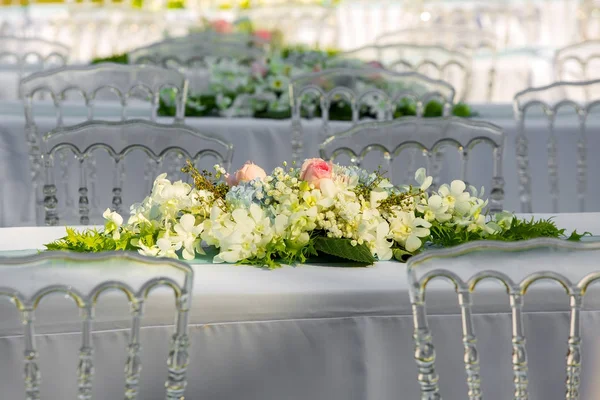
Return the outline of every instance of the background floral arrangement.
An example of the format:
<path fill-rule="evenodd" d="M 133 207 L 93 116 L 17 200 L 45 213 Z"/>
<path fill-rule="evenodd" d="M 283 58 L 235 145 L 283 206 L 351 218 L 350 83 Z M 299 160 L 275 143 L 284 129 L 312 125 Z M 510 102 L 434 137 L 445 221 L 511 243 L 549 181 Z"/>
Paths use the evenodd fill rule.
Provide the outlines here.
<path fill-rule="evenodd" d="M 276 46 L 265 63 L 256 62 L 250 63 L 226 58 L 206 61 L 210 79 L 207 90 L 200 93 L 189 93 L 186 105 L 186 116 L 198 117 L 207 116 L 239 116 L 275 119 L 286 119 L 291 117 L 288 85 L 291 78 L 325 69 L 336 65 L 335 56 L 339 53 L 335 50 L 311 50 L 300 46 L 280 48 Z M 349 103 L 341 98 L 332 102 L 328 115 L 331 120 L 350 121 L 352 117 L 352 111 Z M 158 114 L 162 116 L 174 116 L 176 111 L 176 93 L 172 90 L 162 90 Z M 360 118 L 375 118 L 384 105 L 374 99 L 366 98 L 360 110 Z M 303 118 L 319 118 L 322 111 L 316 98 L 306 98 L 303 102 Z M 402 99 L 395 105 L 394 118 L 416 114 L 416 103 L 408 99 Z M 441 102 L 431 101 L 425 105 L 423 117 L 438 117 L 442 115 L 443 108 Z M 459 103 L 454 106 L 453 115 L 461 117 L 470 117 L 475 115 L 467 104 Z M 221 33 L 226 34 L 234 30 L 234 25 L 224 21 L 212 21 L 213 29 Z M 268 31 L 256 30 L 250 25 L 246 30 L 265 39 L 272 40 L 278 35 Z M 93 63 L 107 62 L 128 63 L 127 54 L 101 59 L 95 59 Z M 386 87 L 384 83 L 365 81 L 361 90 L 366 91 L 372 86 L 387 91 L 394 88 Z M 361 67 L 366 63 L 346 61 L 346 67 Z M 375 63 L 369 63 L 370 66 L 383 67 Z M 242 20 L 236 26 L 244 24 Z M 235 28 L 236 33 L 241 28 Z M 401 91 L 399 86 L 395 91 Z"/>
<path fill-rule="evenodd" d="M 67 236 L 46 246 L 50 250 L 66 250 L 92 252 L 111 250 L 133 250 L 145 255 L 192 260 L 199 254 L 205 254 L 205 246 L 217 248 L 214 263 L 237 263 L 276 267 L 282 263 L 289 264 L 303 263 L 315 258 L 321 260 L 331 258 L 365 264 L 394 258 L 402 261 L 428 247 L 450 246 L 474 240 L 521 240 L 544 236 L 578 240 L 583 236 L 573 232 L 569 237 L 550 220 L 522 221 L 505 211 L 488 217 L 485 213 L 487 201 L 481 198 L 484 193 L 457 180 L 434 191 L 430 190 L 432 180 L 422 168 L 415 173 L 416 186 L 394 187 L 380 171 L 371 173 L 356 167 L 346 167 L 326 162 L 321 159 L 307 159 L 300 168 L 276 167 L 269 176 L 261 167 L 249 162 L 230 176 L 218 164 L 213 172 L 200 172 L 189 162 L 182 170 L 190 174 L 194 182 L 193 186 L 182 181 L 170 182 L 164 173 L 156 178 L 150 196 L 131 207 L 131 214 L 126 224 L 120 215 L 107 209 L 103 216 L 107 219 L 104 231 L 89 230 L 80 233 L 67 228 Z"/>

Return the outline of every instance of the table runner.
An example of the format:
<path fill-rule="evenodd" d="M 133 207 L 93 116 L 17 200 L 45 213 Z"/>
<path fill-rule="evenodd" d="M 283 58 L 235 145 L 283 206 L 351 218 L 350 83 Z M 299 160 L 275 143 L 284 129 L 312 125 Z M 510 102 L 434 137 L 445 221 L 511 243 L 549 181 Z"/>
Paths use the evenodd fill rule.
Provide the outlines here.
<path fill-rule="evenodd" d="M 377 263 L 373 268 L 343 268 L 332 265 L 286 267 L 271 272 L 253 267 L 205 264 L 206 258 L 195 260 L 195 283 L 190 335 L 192 344 L 187 398 L 196 399 L 332 399 L 381 400 L 418 397 L 412 339 L 412 319 L 406 284 L 405 264 L 393 262 Z M 531 399 L 563 399 L 564 361 L 568 331 L 568 298 L 555 287 L 546 286 L 531 292 L 525 299 L 525 318 L 531 375 Z M 479 338 L 485 398 L 503 400 L 510 397 L 513 391 L 510 364 L 510 322 L 508 300 L 499 286 L 486 286 L 474 296 L 475 325 Z M 80 342 L 78 318 L 75 307 L 59 296 L 55 302 L 42 305 L 49 314 L 40 313 L 38 335 L 44 390 L 49 390 L 49 399 L 68 398 L 75 393 L 76 352 Z M 123 385 L 122 373 L 128 329 L 125 302 L 108 296 L 100 302 L 94 336 L 97 369 L 95 399 L 119 398 Z M 430 300 L 431 327 L 436 341 L 442 390 L 446 399 L 466 399 L 460 335 L 460 317 L 455 295 L 447 284 L 434 288 Z M 161 399 L 167 343 L 170 332 L 172 301 L 157 292 L 149 302 L 142 329 L 143 363 L 141 399 Z M 12 304 L 0 299 L 0 360 L 0 386 L 7 398 L 14 398 L 22 387 L 21 370 L 22 344 L 16 312 L 8 312 Z M 600 397 L 600 388 L 594 378 L 600 371 L 597 354 L 600 350 L 600 340 L 596 334 L 600 326 L 600 292 L 594 290 L 586 300 L 585 311 L 582 316 L 584 345 L 582 399 Z M 0 251 L 15 247 L 7 239 L 20 246 L 21 251 L 0 252 L 0 256 L 24 254 L 26 247 L 38 247 L 47 240 L 64 234 L 61 228 L 0 228 Z M 560 226 L 600 232 L 600 213 L 559 215 L 556 220 Z M 573 260 L 573 264 L 595 262 L 598 257 L 594 252 Z M 551 256 L 531 254 L 532 259 L 552 260 Z M 494 305 L 502 295 L 505 306 Z M 490 257 L 490 264 L 503 260 Z"/>

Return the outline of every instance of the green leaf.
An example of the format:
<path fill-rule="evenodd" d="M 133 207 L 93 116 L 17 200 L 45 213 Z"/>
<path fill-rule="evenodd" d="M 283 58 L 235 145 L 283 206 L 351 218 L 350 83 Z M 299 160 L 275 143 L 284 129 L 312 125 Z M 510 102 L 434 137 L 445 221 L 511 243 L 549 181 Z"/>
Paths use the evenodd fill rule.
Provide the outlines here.
<path fill-rule="evenodd" d="M 395 248 L 397 249 L 393 249 L 393 255 L 396 260 L 403 263 L 406 263 L 410 257 L 412 257 L 414 254 L 407 251 L 403 249 Z"/>
<path fill-rule="evenodd" d="M 356 246 L 352 246 L 350 239 L 333 238 L 323 237 L 317 237 L 314 241 L 314 248 L 317 252 L 321 252 L 327 254 L 340 258 L 371 265 L 375 262 L 375 259 L 366 245 L 362 244 L 357 244 Z"/>
<path fill-rule="evenodd" d="M 591 236 L 593 235 L 589 232 L 585 232 L 581 234 L 578 234 L 576 230 L 571 233 L 571 235 L 566 239 L 569 241 L 580 241 L 583 237 L 587 236 Z"/>

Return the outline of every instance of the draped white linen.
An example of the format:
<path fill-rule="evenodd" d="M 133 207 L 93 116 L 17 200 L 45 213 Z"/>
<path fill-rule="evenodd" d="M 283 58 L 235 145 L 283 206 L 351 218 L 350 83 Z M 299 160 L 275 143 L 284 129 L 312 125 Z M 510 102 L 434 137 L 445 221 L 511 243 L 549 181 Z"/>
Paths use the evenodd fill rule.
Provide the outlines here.
<path fill-rule="evenodd" d="M 412 319 L 407 287 L 405 265 L 395 262 L 381 262 L 370 268 L 343 268 L 333 265 L 315 265 L 267 271 L 253 267 L 210 264 L 196 259 L 193 309 L 191 316 L 191 356 L 187 397 L 191 399 L 332 399 L 381 400 L 418 397 L 417 370 L 413 360 Z M 529 360 L 531 397 L 555 400 L 564 398 L 566 340 L 568 336 L 568 297 L 555 285 L 543 285 L 533 289 L 525 298 L 525 325 Z M 75 307 L 60 295 L 41 305 L 37 328 L 43 392 L 47 398 L 67 398 L 75 393 L 76 354 L 80 343 L 80 321 Z M 474 295 L 475 326 L 479 340 L 484 394 L 491 399 L 506 399 L 512 395 L 512 374 L 510 366 L 510 316 L 507 296 L 499 285 L 483 285 Z M 95 398 L 101 400 L 118 398 L 122 392 L 128 320 L 125 299 L 116 295 L 101 300 L 94 329 L 96 376 Z M 444 399 L 466 399 L 465 373 L 463 369 L 459 310 L 455 294 L 449 284 L 432 287 L 428 301 Z M 143 367 L 140 397 L 148 400 L 161 399 L 167 346 L 171 323 L 172 298 L 158 290 L 149 302 L 142 329 Z M 19 321 L 11 303 L 1 298 L 0 347 L 0 385 L 6 398 L 18 398 L 22 385 L 22 340 Z M 598 289 L 586 295 L 583 323 L 583 355 L 582 398 L 600 397 L 598 382 L 600 342 L 596 334 L 600 326 L 600 299 Z M 48 228 L 0 228 L 0 257 L 29 253 L 18 249 L 41 248 L 42 244 L 65 233 L 62 227 Z M 559 215 L 556 220 L 561 227 L 600 232 L 600 213 Z M 584 253 L 563 266 L 567 274 L 576 273 L 577 263 L 597 261 L 597 253 Z M 527 255 L 534 262 L 549 262 L 551 255 L 532 252 Z M 505 262 L 500 255 L 483 257 L 490 265 Z M 482 257 L 466 257 L 452 262 L 469 263 L 481 262 Z"/>

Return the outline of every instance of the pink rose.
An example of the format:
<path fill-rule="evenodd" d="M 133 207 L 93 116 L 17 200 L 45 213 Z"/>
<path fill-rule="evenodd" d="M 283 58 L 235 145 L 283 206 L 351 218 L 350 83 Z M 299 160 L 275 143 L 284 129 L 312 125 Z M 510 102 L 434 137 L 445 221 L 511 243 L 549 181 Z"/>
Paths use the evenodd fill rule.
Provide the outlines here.
<path fill-rule="evenodd" d="M 320 158 L 313 158 L 305 160 L 301 168 L 300 179 L 305 181 L 315 186 L 315 188 L 320 188 L 320 183 L 322 179 L 331 179 L 333 172 L 333 165 Z"/>
<path fill-rule="evenodd" d="M 271 42 L 272 38 L 272 32 L 263 29 L 261 30 L 257 30 L 254 32 L 254 36 L 264 42 L 267 43 Z"/>
<path fill-rule="evenodd" d="M 251 181 L 259 177 L 262 181 L 267 176 L 264 170 L 260 167 L 253 163 L 248 161 L 237 171 L 232 175 L 226 174 L 226 181 L 229 186 L 235 186 L 241 182 Z"/>
<path fill-rule="evenodd" d="M 229 33 L 233 32 L 233 25 L 229 22 L 223 19 L 219 19 L 219 20 L 214 21 L 211 23 L 212 27 L 216 32 L 221 33 Z"/>

